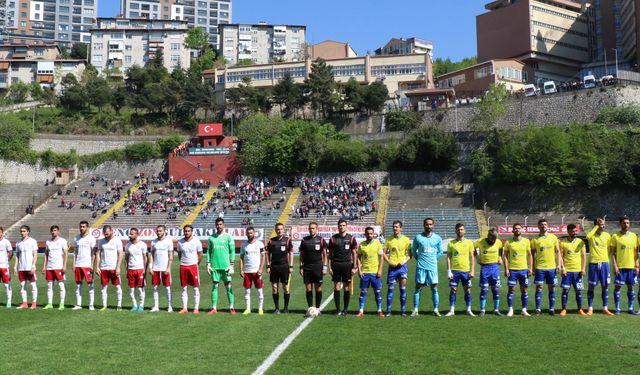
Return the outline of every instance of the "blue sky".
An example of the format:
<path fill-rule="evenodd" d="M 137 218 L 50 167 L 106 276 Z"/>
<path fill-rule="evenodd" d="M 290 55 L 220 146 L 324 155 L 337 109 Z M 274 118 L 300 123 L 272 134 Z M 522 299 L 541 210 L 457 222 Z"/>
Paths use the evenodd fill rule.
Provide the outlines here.
<path fill-rule="evenodd" d="M 372 0 L 322 0 L 318 1 L 300 0 L 233 0 L 232 23 L 256 23 L 260 21 L 275 24 L 298 24 L 307 26 L 307 42 L 316 43 L 328 39 L 351 43 L 352 47 L 360 54 L 364 54 L 368 50 L 372 51 L 381 46 L 392 37 L 419 37 L 433 41 L 435 57 L 449 57 L 455 60 L 476 55 L 475 16 L 484 12 L 484 5 L 489 0 L 414 0 L 394 1 Z M 103 17 L 114 16 L 119 12 L 119 0 L 99 0 L 99 15 Z"/>

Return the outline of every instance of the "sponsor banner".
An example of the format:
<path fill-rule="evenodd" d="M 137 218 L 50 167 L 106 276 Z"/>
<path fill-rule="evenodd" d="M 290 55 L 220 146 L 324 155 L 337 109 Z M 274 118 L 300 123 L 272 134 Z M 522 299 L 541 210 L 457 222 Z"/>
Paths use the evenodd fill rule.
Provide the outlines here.
<path fill-rule="evenodd" d="M 235 241 L 242 241 L 246 240 L 246 233 L 245 228 L 225 228 L 225 232 L 231 235 Z M 140 231 L 139 236 L 140 240 L 149 241 L 153 240 L 157 237 L 155 233 L 155 228 L 138 228 Z M 209 236 L 215 232 L 215 228 L 194 228 L 194 236 L 201 240 L 207 240 Z M 166 227 L 167 236 L 176 240 L 182 238 L 183 234 L 183 230 L 179 228 Z M 122 240 L 128 240 L 129 228 L 113 228 L 116 236 Z M 264 237 L 264 228 L 255 228 L 255 238 L 262 241 Z M 97 238 L 103 238 L 102 233 L 100 229 L 92 229 L 91 234 Z"/>
<path fill-rule="evenodd" d="M 226 155 L 230 153 L 230 149 L 227 147 L 215 147 L 211 148 L 189 148 L 187 152 L 191 155 Z"/>
<path fill-rule="evenodd" d="M 563 235 L 567 235 L 567 225 L 548 225 L 548 233 Z M 521 235 L 534 235 L 539 233 L 539 230 L 537 226 L 522 226 Z M 497 228 L 500 235 L 507 235 L 512 234 L 512 225 L 502 225 Z M 580 225 L 577 225 L 577 231 L 579 234 L 581 230 Z"/>

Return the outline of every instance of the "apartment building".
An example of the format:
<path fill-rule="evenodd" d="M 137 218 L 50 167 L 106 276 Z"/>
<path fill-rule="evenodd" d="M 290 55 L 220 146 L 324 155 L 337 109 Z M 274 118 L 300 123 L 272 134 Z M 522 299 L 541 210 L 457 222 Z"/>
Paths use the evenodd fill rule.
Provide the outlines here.
<path fill-rule="evenodd" d="M 220 51 L 229 64 L 233 65 L 246 61 L 255 64 L 267 64 L 275 62 L 292 62 L 304 60 L 306 52 L 305 36 L 307 27 L 298 25 L 271 25 L 264 23 L 257 24 L 227 24 L 219 25 Z"/>
<path fill-rule="evenodd" d="M 411 38 L 393 38 L 384 46 L 375 50 L 375 55 L 388 55 L 411 54 L 431 54 L 433 50 L 433 42 L 419 38 L 413 37 Z"/>
<path fill-rule="evenodd" d="M 220 48 L 220 42 L 218 34 L 218 24 L 231 24 L 232 10 L 232 0 L 120 0 L 121 4 L 120 8 L 121 16 L 127 18 L 143 18 L 167 20 L 183 20 L 187 22 L 189 28 L 200 27 L 207 31 L 210 36 L 210 42 L 214 45 L 216 49 Z"/>
<path fill-rule="evenodd" d="M 50 44 L 30 45 L 17 44 L 17 45 L 4 44 L 0 46 L 0 89 L 6 89 L 13 84 L 20 82 L 28 84 L 37 83 L 44 87 L 50 88 L 58 91 L 60 88 L 60 83 L 63 77 L 68 74 L 74 74 L 79 80 L 86 66 L 86 61 L 82 60 L 68 59 L 63 59 L 59 58 L 61 51 L 57 45 Z"/>
<path fill-rule="evenodd" d="M 593 28 L 593 20 L 589 17 L 588 6 L 579 1 L 563 0 L 496 0 L 485 5 L 488 12 L 476 17 L 478 62 L 502 59 L 517 59 L 531 67 L 534 73 L 534 81 L 551 79 L 559 81 L 576 79 L 581 67 L 592 60 L 590 33 Z"/>
<path fill-rule="evenodd" d="M 591 0 L 590 12 L 594 20 L 593 52 L 594 56 L 593 60 L 600 66 L 601 75 L 604 74 L 604 64 L 608 62 L 614 62 L 617 56 L 619 68 L 636 70 L 640 63 L 640 51 L 639 47 L 640 29 L 640 0 Z M 606 74 L 614 74 L 615 65 L 609 64 Z"/>
<path fill-rule="evenodd" d="M 516 92 L 522 90 L 525 84 L 531 83 L 530 78 L 533 78 L 533 69 L 526 64 L 518 60 L 512 59 L 497 59 L 483 62 L 472 66 L 445 74 L 435 78 L 436 86 L 440 88 L 450 88 L 455 90 L 455 94 L 459 98 L 482 96 L 488 89 L 491 84 L 504 84 L 507 90 L 511 92 Z"/>
<path fill-rule="evenodd" d="M 90 61 L 100 74 L 109 68 L 111 74 L 121 74 L 134 65 L 143 66 L 160 52 L 163 54 L 164 66 L 170 71 L 179 66 L 185 69 L 190 68 L 190 51 L 184 44 L 188 29 L 187 21 L 147 19 L 106 18 L 98 18 L 96 28 L 91 30 Z"/>
<path fill-rule="evenodd" d="M 7 44 L 42 44 L 57 43 L 65 47 L 69 47 L 75 42 L 90 43 L 90 30 L 98 13 L 98 0 L 5 0 L 4 17 L 5 33 L 3 42 Z"/>

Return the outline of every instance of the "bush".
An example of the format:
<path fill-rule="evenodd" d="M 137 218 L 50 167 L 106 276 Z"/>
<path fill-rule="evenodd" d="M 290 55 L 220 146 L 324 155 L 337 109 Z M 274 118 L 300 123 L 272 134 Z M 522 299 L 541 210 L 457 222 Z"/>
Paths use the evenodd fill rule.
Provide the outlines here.
<path fill-rule="evenodd" d="M 169 155 L 174 149 L 184 142 L 184 138 L 178 135 L 174 135 L 170 136 L 164 137 L 157 141 L 157 145 L 159 148 L 160 155 L 165 156 Z"/>
<path fill-rule="evenodd" d="M 396 160 L 396 166 L 403 169 L 422 170 L 446 170 L 454 167 L 457 163 L 457 146 L 453 134 L 432 126 L 418 129 L 410 134 L 410 135 L 402 144 Z"/>
<path fill-rule="evenodd" d="M 160 151 L 157 145 L 149 142 L 138 143 L 129 145 L 125 147 L 124 152 L 125 156 L 127 160 L 140 161 L 146 161 L 157 158 L 164 157 L 160 155 Z"/>
<path fill-rule="evenodd" d="M 636 105 L 626 105 L 619 107 L 612 107 L 604 109 L 597 117 L 595 121 L 596 123 L 607 124 L 632 125 L 640 124 L 640 106 Z"/>
<path fill-rule="evenodd" d="M 410 131 L 418 127 L 421 121 L 421 117 L 419 113 L 412 111 L 395 110 L 388 113 L 385 118 L 387 130 L 392 131 Z"/>

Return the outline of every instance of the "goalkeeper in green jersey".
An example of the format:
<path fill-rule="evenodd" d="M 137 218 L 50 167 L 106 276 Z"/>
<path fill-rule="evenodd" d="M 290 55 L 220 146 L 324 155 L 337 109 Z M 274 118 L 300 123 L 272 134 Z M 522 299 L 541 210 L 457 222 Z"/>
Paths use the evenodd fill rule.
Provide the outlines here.
<path fill-rule="evenodd" d="M 206 254 L 207 272 L 211 275 L 213 284 L 212 291 L 212 308 L 207 314 L 217 314 L 218 289 L 221 280 L 224 284 L 229 302 L 230 314 L 235 315 L 234 302 L 234 297 L 231 284 L 231 277 L 234 271 L 235 244 L 234 240 L 230 234 L 224 232 L 224 220 L 218 217 L 215 221 L 215 226 L 216 232 L 208 238 L 208 244 Z"/>

